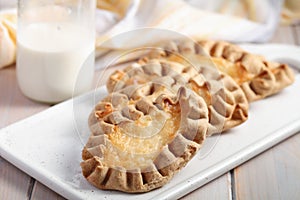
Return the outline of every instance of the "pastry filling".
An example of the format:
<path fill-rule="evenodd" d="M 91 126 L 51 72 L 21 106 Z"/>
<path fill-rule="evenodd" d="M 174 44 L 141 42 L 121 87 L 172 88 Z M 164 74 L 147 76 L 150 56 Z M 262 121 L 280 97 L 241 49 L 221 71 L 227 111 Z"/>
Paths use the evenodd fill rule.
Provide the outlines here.
<path fill-rule="evenodd" d="M 197 84 L 197 83 L 193 81 L 189 81 L 189 84 L 188 84 L 191 89 L 204 99 L 207 105 L 211 105 L 212 104 L 211 95 L 210 91 L 208 89 L 205 85 L 201 86 Z"/>
<path fill-rule="evenodd" d="M 174 105 L 165 105 L 164 111 L 152 112 L 139 118 L 138 120 L 116 126 L 113 132 L 107 135 L 110 142 L 105 145 L 107 147 L 104 149 L 103 162 L 110 166 L 120 166 L 129 169 L 141 168 L 144 167 L 149 166 L 161 151 L 164 146 L 171 142 L 176 135 L 178 129 L 179 129 L 181 117 L 179 104 Z"/>
<path fill-rule="evenodd" d="M 222 58 L 218 58 L 214 57 L 213 56 L 212 61 L 216 66 L 219 70 L 227 74 L 232 77 L 235 81 L 237 83 L 240 85 L 245 82 L 247 82 L 251 80 L 252 79 L 247 72 L 241 65 L 240 63 L 232 63 Z"/>
<path fill-rule="evenodd" d="M 213 58 L 208 58 L 204 56 L 198 55 L 186 55 L 180 56 L 171 54 L 167 59 L 170 61 L 178 62 L 185 65 L 189 64 L 187 60 L 191 60 L 193 62 L 192 63 L 207 67 L 216 66 L 218 70 L 230 76 L 234 79 L 236 83 L 241 84 L 250 81 L 253 77 L 250 76 L 247 72 L 241 65 L 240 63 L 233 63 L 222 58 L 212 57 Z M 186 57 L 187 59 L 183 59 Z"/>

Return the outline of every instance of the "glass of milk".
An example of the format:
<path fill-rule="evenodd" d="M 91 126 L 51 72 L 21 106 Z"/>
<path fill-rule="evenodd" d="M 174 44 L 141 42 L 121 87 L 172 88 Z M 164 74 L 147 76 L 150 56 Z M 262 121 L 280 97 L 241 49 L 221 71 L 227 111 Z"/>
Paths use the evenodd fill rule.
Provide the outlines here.
<path fill-rule="evenodd" d="M 19 0 L 18 5 L 17 56 L 17 78 L 21 91 L 28 97 L 37 101 L 49 103 L 57 103 L 89 90 L 93 81 L 94 69 L 95 29 L 95 18 L 96 0 Z M 79 76 L 80 80 L 76 80 Z M 74 90 L 77 93 L 73 94 Z"/>

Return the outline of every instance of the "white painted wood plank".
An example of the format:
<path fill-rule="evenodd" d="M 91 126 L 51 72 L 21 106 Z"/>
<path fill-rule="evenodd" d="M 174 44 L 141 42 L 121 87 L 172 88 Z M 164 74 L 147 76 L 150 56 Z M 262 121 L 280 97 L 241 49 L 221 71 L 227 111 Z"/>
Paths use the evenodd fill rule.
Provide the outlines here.
<path fill-rule="evenodd" d="M 65 200 L 65 198 L 64 198 L 58 194 L 51 190 L 47 187 L 40 183 L 41 182 L 36 181 L 31 195 L 31 199 L 29 200 Z"/>
<path fill-rule="evenodd" d="M 280 192 L 279 196 L 283 199 L 300 199 L 300 132 L 297 135 L 278 146 L 273 149 L 273 153 L 275 164 L 276 177 L 278 181 L 278 185 Z"/>
<path fill-rule="evenodd" d="M 28 190 L 30 186 L 30 184 L 31 178 L 27 175 L 0 157 L 0 199 L 6 200 L 13 199 L 27 199 L 28 195 Z"/>
<path fill-rule="evenodd" d="M 285 199 L 294 200 L 299 199 L 300 195 L 300 153 L 300 132 L 298 134 L 292 137 L 269 150 L 248 162 L 235 169 L 235 175 L 236 195 L 237 199 L 249 200 L 256 199 Z"/>
<path fill-rule="evenodd" d="M 230 173 L 228 172 L 222 176 L 212 181 L 200 188 L 190 193 L 182 198 L 180 199 L 183 200 L 199 200 L 197 199 L 206 200 L 231 200 L 231 180 Z"/>
<path fill-rule="evenodd" d="M 271 149 L 263 154 L 255 158 L 239 167 L 236 168 L 234 172 L 235 182 L 235 187 L 236 195 L 237 199 L 249 200 L 256 199 L 277 199 L 279 195 L 279 188 L 277 188 L 277 181 L 275 178 L 276 174 L 275 169 L 274 162 Z"/>

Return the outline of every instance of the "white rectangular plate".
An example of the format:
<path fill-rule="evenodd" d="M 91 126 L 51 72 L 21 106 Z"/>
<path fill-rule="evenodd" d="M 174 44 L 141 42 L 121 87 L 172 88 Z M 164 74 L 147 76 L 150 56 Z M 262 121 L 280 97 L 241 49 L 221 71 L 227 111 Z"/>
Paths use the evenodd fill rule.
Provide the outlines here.
<path fill-rule="evenodd" d="M 0 155 L 27 173 L 63 196 L 69 199 L 156 199 L 162 198 L 166 199 L 177 198 L 197 188 L 224 173 L 300 130 L 300 91 L 300 75 L 297 75 L 295 83 L 278 94 L 263 100 L 251 104 L 249 119 L 242 125 L 229 131 L 221 136 L 215 136 L 208 139 L 205 145 L 189 164 L 166 185 L 159 189 L 143 194 L 127 194 L 120 192 L 99 190 L 87 183 L 81 174 L 80 164 L 83 145 L 88 135 L 87 118 L 94 105 L 94 93 L 87 94 L 75 99 L 59 104 L 31 117 L 9 126 L 0 131 Z M 107 94 L 105 88 L 100 88 L 96 97 L 103 97 Z M 289 55 L 295 51 L 295 47 L 290 47 L 284 55 Z M 263 54 L 272 56 L 272 50 L 259 51 Z M 77 131 L 87 133 L 81 136 Z M 245 46 L 251 50 L 251 46 Z"/>

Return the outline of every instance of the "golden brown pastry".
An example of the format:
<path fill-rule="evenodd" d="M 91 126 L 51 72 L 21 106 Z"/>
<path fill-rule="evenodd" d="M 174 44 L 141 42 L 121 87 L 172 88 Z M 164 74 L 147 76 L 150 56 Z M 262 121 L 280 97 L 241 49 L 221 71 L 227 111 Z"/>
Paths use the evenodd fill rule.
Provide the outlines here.
<path fill-rule="evenodd" d="M 115 71 L 108 79 L 107 88 L 110 94 L 97 104 L 89 119 L 89 124 L 91 135 L 82 152 L 83 161 L 81 165 L 83 174 L 90 183 L 101 189 L 116 190 L 132 193 L 146 192 L 160 187 L 167 183 L 179 170 L 187 164 L 199 149 L 207 136 L 224 131 L 240 124 L 246 120 L 248 115 L 248 100 L 253 101 L 274 94 L 293 82 L 294 78 L 293 74 L 287 65 L 266 61 L 263 57 L 247 53 L 237 46 L 225 42 L 199 41 L 198 43 L 188 42 L 171 42 L 163 48 L 153 52 L 124 69 Z"/>
<path fill-rule="evenodd" d="M 209 129 L 207 134 L 209 135 L 222 132 L 243 123 L 248 118 L 248 102 L 243 92 L 230 76 L 218 71 L 212 67 L 192 66 L 191 64 L 185 63 L 185 65 L 175 62 L 164 60 L 158 60 L 154 59 L 149 61 L 140 61 L 139 63 L 135 63 L 123 70 L 117 70 L 110 76 L 107 82 L 107 88 L 109 92 L 114 92 L 130 85 L 144 84 L 150 81 L 171 85 L 174 90 L 178 90 L 179 86 L 186 86 L 194 91 L 205 100 L 209 109 Z M 162 82 L 161 77 L 167 77 L 162 80 L 169 82 Z"/>
<path fill-rule="evenodd" d="M 285 64 L 268 61 L 262 56 L 252 54 L 245 51 L 236 45 L 221 41 L 209 41 L 203 40 L 196 43 L 189 41 L 170 42 L 160 51 L 152 52 L 148 57 L 158 57 L 173 61 L 184 63 L 188 60 L 201 65 L 210 66 L 212 62 L 219 70 L 229 75 L 238 83 L 245 93 L 249 102 L 261 99 L 276 93 L 294 82 L 294 76 L 292 70 Z"/>
<path fill-rule="evenodd" d="M 205 139 L 208 126 L 208 110 L 204 100 L 193 92 L 185 87 L 180 87 L 176 95 L 170 86 L 153 83 L 140 85 L 133 85 L 125 88 L 117 92 L 110 94 L 96 105 L 95 110 L 91 115 L 89 120 L 91 132 L 91 135 L 82 153 L 83 162 L 81 164 L 83 174 L 90 183 L 99 188 L 110 190 L 118 190 L 130 193 L 135 193 L 146 192 L 162 186 L 168 182 L 196 153 Z"/>

